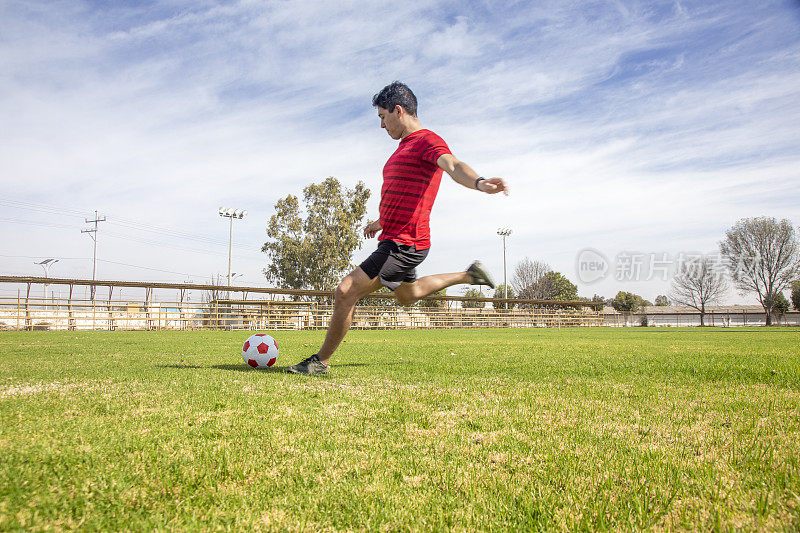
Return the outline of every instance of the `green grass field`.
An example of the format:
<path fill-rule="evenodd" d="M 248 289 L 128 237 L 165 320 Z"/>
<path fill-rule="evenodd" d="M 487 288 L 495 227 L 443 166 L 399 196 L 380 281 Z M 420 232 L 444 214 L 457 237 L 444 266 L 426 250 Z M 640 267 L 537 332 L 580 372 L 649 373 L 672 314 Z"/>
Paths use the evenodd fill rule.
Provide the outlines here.
<path fill-rule="evenodd" d="M 249 332 L 0 332 L 0 530 L 367 530 L 740 529 L 797 530 L 800 526 L 800 329 L 635 329 L 411 331 L 351 332 L 337 354 L 329 377 L 311 377 L 252 370 L 243 363 L 239 350 Z M 282 367 L 313 353 L 324 332 L 278 332 Z"/>

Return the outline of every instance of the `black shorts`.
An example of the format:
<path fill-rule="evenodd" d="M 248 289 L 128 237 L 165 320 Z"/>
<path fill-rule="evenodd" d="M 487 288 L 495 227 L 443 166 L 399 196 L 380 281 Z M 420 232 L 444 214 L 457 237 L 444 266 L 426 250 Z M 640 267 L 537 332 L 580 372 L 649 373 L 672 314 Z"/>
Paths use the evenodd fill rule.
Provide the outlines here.
<path fill-rule="evenodd" d="M 403 282 L 413 282 L 417 279 L 416 268 L 428 255 L 428 249 L 418 250 L 413 246 L 398 244 L 390 240 L 384 240 L 379 243 L 377 250 L 370 255 L 360 266 L 370 279 L 380 276 L 380 283 L 391 290 L 395 290 Z"/>

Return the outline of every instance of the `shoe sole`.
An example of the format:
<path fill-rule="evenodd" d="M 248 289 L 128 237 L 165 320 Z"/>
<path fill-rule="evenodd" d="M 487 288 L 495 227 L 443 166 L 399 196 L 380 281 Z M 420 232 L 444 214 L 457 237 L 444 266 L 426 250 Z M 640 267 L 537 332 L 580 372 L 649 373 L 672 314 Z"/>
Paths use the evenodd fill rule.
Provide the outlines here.
<path fill-rule="evenodd" d="M 473 281 L 476 274 L 483 281 L 476 284 L 488 286 L 493 289 L 495 288 L 495 284 L 493 280 L 489 274 L 484 270 L 483 265 L 479 262 L 475 262 L 469 267 L 472 269 Z"/>

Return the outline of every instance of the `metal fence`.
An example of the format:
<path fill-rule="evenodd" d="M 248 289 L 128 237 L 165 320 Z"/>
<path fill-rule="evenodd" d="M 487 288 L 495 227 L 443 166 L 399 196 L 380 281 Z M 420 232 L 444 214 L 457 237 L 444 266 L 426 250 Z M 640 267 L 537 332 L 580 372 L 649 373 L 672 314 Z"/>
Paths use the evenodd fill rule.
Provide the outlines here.
<path fill-rule="evenodd" d="M 32 298 L 0 299 L 0 329 L 11 330 L 181 330 L 214 329 L 273 330 L 326 329 L 333 307 L 324 303 L 274 300 L 256 300 L 242 301 L 220 300 L 204 303 L 191 303 L 175 301 L 108 301 L 40 299 Z M 416 328 L 437 329 L 506 327 L 510 328 L 600 326 L 603 318 L 596 312 L 571 308 L 563 309 L 513 309 L 508 311 L 491 308 L 433 307 L 409 307 L 368 305 L 356 307 L 352 328 L 358 329 L 412 329 Z"/>
<path fill-rule="evenodd" d="M 225 287 L 213 285 L 109 281 L 0 276 L 0 283 L 14 283 L 21 287 L 17 298 L 0 298 L 0 329 L 11 330 L 166 330 L 233 329 L 253 330 L 326 329 L 331 318 L 333 293 L 326 291 L 286 290 L 256 287 Z M 390 293 L 373 293 L 356 307 L 352 328 L 358 329 L 402 329 L 425 328 L 436 329 L 504 327 L 514 328 L 600 326 L 603 318 L 591 302 L 562 302 L 535 300 L 511 300 L 449 296 L 431 296 L 410 307 L 398 306 Z M 32 286 L 38 294 L 37 284 L 69 286 L 69 297 L 31 297 Z M 91 286 L 93 290 L 106 287 L 108 298 L 72 298 L 75 286 Z M 129 294 L 133 290 L 145 293 L 143 299 L 119 299 L 123 287 Z M 168 300 L 156 300 L 154 290 L 179 296 Z M 525 308 L 501 309 L 510 301 Z M 240 299 L 231 299 L 230 294 L 241 295 Z M 189 294 L 194 294 L 194 301 L 190 301 Z"/>

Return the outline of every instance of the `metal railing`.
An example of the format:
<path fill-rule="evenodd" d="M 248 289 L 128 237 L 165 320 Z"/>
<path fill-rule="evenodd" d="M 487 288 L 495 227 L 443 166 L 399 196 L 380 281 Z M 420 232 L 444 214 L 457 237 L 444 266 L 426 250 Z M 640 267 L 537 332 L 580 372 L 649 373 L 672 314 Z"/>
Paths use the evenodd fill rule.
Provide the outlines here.
<path fill-rule="evenodd" d="M 275 330 L 326 329 L 332 313 L 332 305 L 326 303 L 276 300 L 217 300 L 209 302 L 151 301 L 112 301 L 21 298 L 0 298 L 0 329 L 13 330 L 178 330 L 213 329 Z M 559 309 L 525 309 L 499 310 L 492 308 L 432 307 L 401 307 L 393 305 L 369 305 L 356 307 L 352 328 L 357 329 L 412 329 L 416 328 L 439 329 L 505 327 L 510 328 L 600 326 L 603 318 L 596 312 L 571 308 Z"/>
<path fill-rule="evenodd" d="M 26 288 L 24 295 L 21 289 L 17 298 L 0 298 L 0 329 L 28 330 L 137 329 L 150 330 L 173 329 L 325 329 L 332 314 L 333 292 L 325 291 L 173 283 L 0 276 L 0 282 Z M 428 296 L 412 307 L 399 307 L 390 293 L 375 292 L 361 301 L 354 314 L 353 328 L 362 329 L 506 327 L 567 327 L 600 325 L 602 318 L 596 309 L 599 304 L 582 301 L 514 300 L 449 296 Z M 69 297 L 35 298 L 30 295 L 34 285 L 69 286 Z M 108 288 L 108 298 L 72 298 L 75 286 Z M 123 291 L 144 291 L 144 299 L 121 299 Z M 174 300 L 155 300 L 155 289 L 178 295 Z M 524 308 L 500 310 L 507 302 Z M 231 299 L 230 294 L 241 294 L 241 299 Z M 189 302 L 189 294 L 201 297 Z"/>

